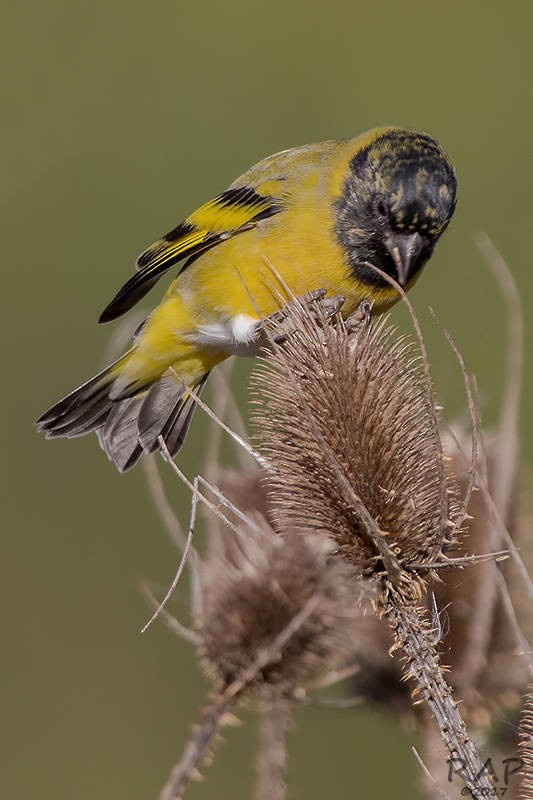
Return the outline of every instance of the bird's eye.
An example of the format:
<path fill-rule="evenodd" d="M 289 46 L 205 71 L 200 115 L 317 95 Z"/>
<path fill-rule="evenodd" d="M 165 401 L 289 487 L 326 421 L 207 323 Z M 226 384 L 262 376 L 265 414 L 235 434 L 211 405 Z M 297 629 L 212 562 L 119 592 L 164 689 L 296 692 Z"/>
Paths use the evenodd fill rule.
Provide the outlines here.
<path fill-rule="evenodd" d="M 384 201 L 383 200 L 379 200 L 376 206 L 376 210 L 379 215 L 385 217 L 388 215 L 388 210 L 386 205 Z"/>

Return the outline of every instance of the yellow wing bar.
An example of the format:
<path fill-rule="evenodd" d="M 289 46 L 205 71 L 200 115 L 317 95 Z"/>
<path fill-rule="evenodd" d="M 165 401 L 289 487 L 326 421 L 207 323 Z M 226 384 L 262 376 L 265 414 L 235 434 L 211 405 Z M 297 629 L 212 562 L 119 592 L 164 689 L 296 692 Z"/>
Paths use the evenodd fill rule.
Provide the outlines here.
<path fill-rule="evenodd" d="M 256 222 L 260 219 L 270 216 L 277 211 L 276 202 L 272 197 L 259 194 L 252 187 L 245 186 L 238 188 L 230 189 L 224 192 L 214 199 L 202 206 L 187 218 L 187 222 L 200 229 L 207 229 L 215 234 L 238 229 L 252 221 Z"/>
<path fill-rule="evenodd" d="M 183 269 L 196 257 L 207 249 L 228 238 L 255 226 L 260 220 L 265 219 L 282 210 L 280 201 L 270 196 L 263 196 L 250 187 L 245 186 L 227 190 L 192 213 L 188 218 L 142 253 L 136 261 L 136 272 L 122 287 L 100 316 L 99 322 L 108 322 L 122 315 L 141 299 L 167 270 L 182 259 L 188 259 Z"/>

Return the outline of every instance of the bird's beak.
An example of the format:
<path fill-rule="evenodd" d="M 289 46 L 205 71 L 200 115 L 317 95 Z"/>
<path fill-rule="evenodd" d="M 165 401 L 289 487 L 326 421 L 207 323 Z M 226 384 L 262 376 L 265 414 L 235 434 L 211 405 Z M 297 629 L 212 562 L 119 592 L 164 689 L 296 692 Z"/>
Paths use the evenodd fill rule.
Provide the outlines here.
<path fill-rule="evenodd" d="M 403 286 L 407 283 L 411 269 L 420 254 L 424 244 L 422 236 L 418 233 L 404 233 L 396 232 L 388 235 L 385 239 L 385 244 L 396 266 L 399 284 Z"/>

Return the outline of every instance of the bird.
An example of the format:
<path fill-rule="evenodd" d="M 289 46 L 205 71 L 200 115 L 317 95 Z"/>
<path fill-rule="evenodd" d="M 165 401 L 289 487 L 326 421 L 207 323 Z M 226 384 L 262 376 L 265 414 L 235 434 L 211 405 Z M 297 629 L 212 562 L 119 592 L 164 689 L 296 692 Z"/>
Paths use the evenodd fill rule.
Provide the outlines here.
<path fill-rule="evenodd" d="M 256 355 L 260 321 L 279 311 L 286 299 L 273 280 L 273 269 L 294 297 L 321 289 L 329 296 L 344 296 L 343 315 L 352 314 L 363 300 L 371 303 L 373 315 L 385 311 L 399 299 L 398 292 L 374 266 L 408 290 L 413 286 L 454 214 L 457 192 L 456 173 L 448 155 L 431 135 L 394 126 L 380 126 L 352 138 L 325 141 L 293 148 L 265 157 L 139 255 L 134 272 L 103 311 L 98 322 L 111 322 L 128 311 L 176 264 L 182 264 L 162 300 L 136 331 L 130 348 L 119 359 L 50 408 L 35 424 L 48 438 L 80 436 L 94 431 L 105 453 L 121 472 L 130 469 L 144 453 L 165 449 L 174 458 L 182 445 L 199 395 L 212 368 L 231 355 Z"/>

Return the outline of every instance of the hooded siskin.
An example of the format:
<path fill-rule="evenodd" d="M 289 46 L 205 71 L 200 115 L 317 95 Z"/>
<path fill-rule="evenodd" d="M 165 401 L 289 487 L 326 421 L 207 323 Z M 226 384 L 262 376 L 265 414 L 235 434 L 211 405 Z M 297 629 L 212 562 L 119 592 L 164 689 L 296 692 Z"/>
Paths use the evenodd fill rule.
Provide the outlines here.
<path fill-rule="evenodd" d="M 318 289 L 346 297 L 343 314 L 350 314 L 362 300 L 369 300 L 378 314 L 398 300 L 398 294 L 371 267 L 375 265 L 408 289 L 413 285 L 453 215 L 456 199 L 456 177 L 446 153 L 431 136 L 394 127 L 382 127 L 348 140 L 332 140 L 287 150 L 263 159 L 139 256 L 135 273 L 122 287 L 101 315 L 101 323 L 116 319 L 137 303 L 166 271 L 179 262 L 184 262 L 162 301 L 137 332 L 130 350 L 119 360 L 51 408 L 36 424 L 49 437 L 75 437 L 95 430 L 102 448 L 122 472 L 134 465 L 143 453 L 157 450 L 160 435 L 173 456 L 181 448 L 195 405 L 190 392 L 200 392 L 211 369 L 231 354 L 252 355 L 257 351 L 258 321 L 279 310 L 288 294 L 275 275 L 279 275 L 294 297 Z"/>

